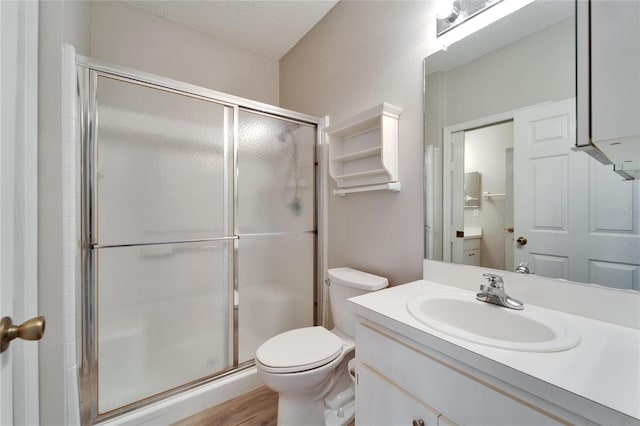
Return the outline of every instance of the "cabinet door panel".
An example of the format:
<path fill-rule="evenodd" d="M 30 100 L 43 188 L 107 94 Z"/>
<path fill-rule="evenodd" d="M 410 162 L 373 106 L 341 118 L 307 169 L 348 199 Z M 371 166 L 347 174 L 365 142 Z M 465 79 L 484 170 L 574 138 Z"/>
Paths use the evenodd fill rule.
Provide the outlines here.
<path fill-rule="evenodd" d="M 410 426 L 421 419 L 425 426 L 436 426 L 438 422 L 438 413 L 418 400 L 413 396 L 393 383 L 378 374 L 360 362 L 357 367 L 358 384 L 356 388 L 356 425 L 375 426 Z"/>

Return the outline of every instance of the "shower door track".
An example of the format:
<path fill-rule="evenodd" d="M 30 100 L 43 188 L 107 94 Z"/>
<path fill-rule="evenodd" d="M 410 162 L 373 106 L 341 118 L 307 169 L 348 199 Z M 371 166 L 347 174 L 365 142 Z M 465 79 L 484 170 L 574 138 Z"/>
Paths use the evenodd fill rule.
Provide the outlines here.
<path fill-rule="evenodd" d="M 315 165 L 321 164 L 324 120 L 320 118 L 174 80 L 143 72 L 109 64 L 86 57 L 77 54 L 75 65 L 78 81 L 77 94 L 79 98 L 81 175 L 83 189 L 81 193 L 81 273 L 80 312 L 77 316 L 80 336 L 77 342 L 81 356 L 78 363 L 80 412 L 81 424 L 93 424 L 114 418 L 140 408 L 253 367 L 254 361 L 238 362 L 238 306 L 233 295 L 237 290 L 237 260 L 238 240 L 243 236 L 266 235 L 284 235 L 289 233 L 281 232 L 237 235 L 237 206 L 233 205 L 233 235 L 224 237 L 134 244 L 95 244 L 90 242 L 93 231 L 92 204 L 94 195 L 92 170 L 95 124 L 95 87 L 89 92 L 91 76 L 100 75 L 210 101 L 234 109 L 231 123 L 232 156 L 231 167 L 235 170 L 237 166 L 238 113 L 240 109 L 288 121 L 304 123 L 314 126 L 316 130 L 315 147 Z M 96 325 L 97 293 L 95 288 L 94 249 L 114 248 L 136 246 L 180 244 L 220 241 L 233 241 L 233 258 L 229 291 L 232 295 L 230 308 L 233 318 L 233 361 L 232 366 L 212 374 L 103 413 L 98 413 L 97 384 L 98 370 Z M 316 235 L 314 249 L 313 317 L 315 325 L 322 324 L 322 273 L 325 260 L 322 247 L 323 241 L 316 236 L 326 234 L 320 231 L 325 216 L 318 211 L 324 211 L 320 190 L 324 189 L 322 167 L 315 167 L 315 175 L 313 224 L 315 230 L 303 232 Z M 235 171 L 231 177 L 233 181 L 231 197 L 237 201 L 237 185 Z"/>

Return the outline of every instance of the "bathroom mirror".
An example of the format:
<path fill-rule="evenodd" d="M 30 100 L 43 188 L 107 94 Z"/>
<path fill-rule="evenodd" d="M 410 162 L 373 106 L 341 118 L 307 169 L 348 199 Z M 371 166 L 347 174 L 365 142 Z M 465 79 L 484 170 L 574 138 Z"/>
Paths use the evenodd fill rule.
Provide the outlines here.
<path fill-rule="evenodd" d="M 425 59 L 425 129 L 425 258 L 465 263 L 465 229 L 482 229 L 479 266 L 512 271 L 520 264 L 526 264 L 532 274 L 625 289 L 640 290 L 640 185 L 638 180 L 624 181 L 608 166 L 602 165 L 584 153 L 570 150 L 575 143 L 576 52 L 575 25 L 575 2 L 571 0 L 543 1 L 537 0 Z M 469 204 L 475 196 L 466 192 L 469 171 L 478 172 L 478 203 L 473 207 Z"/>

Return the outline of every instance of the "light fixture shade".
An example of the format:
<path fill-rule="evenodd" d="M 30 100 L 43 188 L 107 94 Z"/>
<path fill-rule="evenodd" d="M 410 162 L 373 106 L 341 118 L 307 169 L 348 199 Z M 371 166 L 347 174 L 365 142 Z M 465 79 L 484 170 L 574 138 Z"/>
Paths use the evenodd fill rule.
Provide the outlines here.
<path fill-rule="evenodd" d="M 438 37 L 473 17 L 479 14 L 494 5 L 503 0 L 440 0 L 437 6 L 437 35 Z"/>
<path fill-rule="evenodd" d="M 457 17 L 459 16 L 460 12 L 458 5 L 459 2 L 454 0 L 443 0 L 438 3 L 437 10 L 437 20 L 446 20 L 450 22 L 454 22 Z"/>

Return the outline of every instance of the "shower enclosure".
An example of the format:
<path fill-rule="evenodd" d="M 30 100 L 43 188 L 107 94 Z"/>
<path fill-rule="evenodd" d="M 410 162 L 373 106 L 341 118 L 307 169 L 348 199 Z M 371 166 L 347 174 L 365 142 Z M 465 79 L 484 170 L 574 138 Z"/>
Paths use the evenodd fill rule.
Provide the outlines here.
<path fill-rule="evenodd" d="M 80 399 L 83 422 L 102 420 L 253 365 L 255 349 L 268 338 L 286 330 L 319 323 L 316 208 L 316 152 L 318 144 L 318 119 L 154 76 L 104 65 L 83 57 L 77 65 L 82 128 L 82 294 Z"/>

